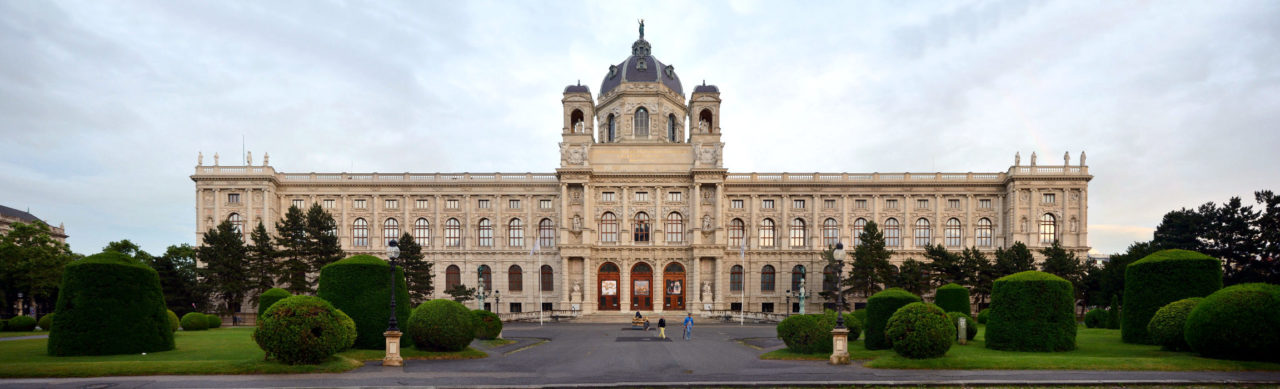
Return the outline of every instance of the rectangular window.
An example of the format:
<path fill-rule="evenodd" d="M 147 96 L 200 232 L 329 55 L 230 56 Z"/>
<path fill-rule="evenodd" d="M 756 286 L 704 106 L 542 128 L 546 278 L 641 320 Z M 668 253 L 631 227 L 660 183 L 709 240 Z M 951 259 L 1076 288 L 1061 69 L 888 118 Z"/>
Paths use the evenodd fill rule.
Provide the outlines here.
<path fill-rule="evenodd" d="M 335 207 L 335 200 L 331 199 L 326 199 L 324 200 L 323 201 L 323 206 L 324 208 L 328 208 L 330 209 Z"/>
<path fill-rule="evenodd" d="M 424 209 L 428 208 L 428 200 L 424 199 L 416 199 L 415 202 L 415 208 L 420 209 Z"/>
<path fill-rule="evenodd" d="M 520 200 L 509 200 L 509 208 L 514 209 L 519 209 L 521 208 L 520 204 Z"/>
<path fill-rule="evenodd" d="M 774 312 L 774 304 L 772 303 L 761 303 L 761 312 L 770 313 Z"/>
<path fill-rule="evenodd" d="M 922 209 L 928 209 L 929 207 L 929 201 L 925 199 L 921 199 L 917 200 L 917 208 Z"/>
<path fill-rule="evenodd" d="M 773 209 L 774 207 L 774 200 L 763 200 L 762 203 L 762 208 L 767 209 Z"/>
<path fill-rule="evenodd" d="M 459 201 L 457 200 L 452 199 L 450 200 L 446 200 L 446 207 L 450 209 L 458 209 L 459 207 Z"/>
<path fill-rule="evenodd" d="M 866 209 L 867 207 L 867 200 L 863 199 L 857 199 L 859 200 L 855 200 L 855 207 L 858 209 Z"/>
<path fill-rule="evenodd" d="M 239 203 L 240 201 L 240 194 L 236 193 L 230 193 L 227 198 L 227 202 L 230 203 Z"/>
<path fill-rule="evenodd" d="M 521 313 L 522 311 L 522 303 L 514 302 L 510 304 L 510 311 L 508 312 L 515 313 Z"/>
<path fill-rule="evenodd" d="M 824 200 L 824 208 L 828 209 L 832 209 L 836 208 L 836 201 L 831 199 L 827 199 L 829 200 Z"/>
<path fill-rule="evenodd" d="M 1056 198 L 1055 194 L 1043 194 L 1043 202 L 1047 204 L 1051 204 L 1055 203 Z"/>
<path fill-rule="evenodd" d="M 478 203 L 477 208 L 482 209 L 489 209 L 490 207 L 490 201 L 486 199 L 480 199 L 482 200 L 478 200 Z"/>
<path fill-rule="evenodd" d="M 957 209 L 961 207 L 961 203 L 960 200 L 956 199 L 949 199 L 948 202 L 948 207 L 950 208 Z"/>
<path fill-rule="evenodd" d="M 397 209 L 398 207 L 398 200 L 392 199 L 388 199 L 384 201 L 384 208 L 387 209 Z"/>
<path fill-rule="evenodd" d="M 539 203 L 541 209 L 551 209 L 552 207 L 552 201 L 550 200 L 540 200 Z"/>
<path fill-rule="evenodd" d="M 615 192 L 602 192 L 601 197 L 601 201 L 606 202 L 610 202 L 615 201 Z"/>
<path fill-rule="evenodd" d="M 542 311 L 552 311 L 553 309 L 553 303 L 548 303 L 544 302 L 543 304 L 542 302 Z"/>
<path fill-rule="evenodd" d="M 894 199 L 888 199 L 890 200 L 886 200 L 886 208 L 891 209 L 897 209 L 898 207 L 898 200 Z"/>
<path fill-rule="evenodd" d="M 683 201 L 683 199 L 682 192 L 669 192 L 668 194 L 668 198 L 667 200 L 671 202 L 678 202 Z"/>
<path fill-rule="evenodd" d="M 367 204 L 365 199 L 355 199 L 353 203 L 353 207 L 359 209 L 363 209 L 367 208 Z"/>
<path fill-rule="evenodd" d="M 992 203 L 990 199 L 980 199 L 979 202 L 979 208 L 986 209 L 990 209 Z"/>
<path fill-rule="evenodd" d="M 292 206 L 301 209 L 305 206 L 305 201 L 301 199 L 295 199 L 293 200 L 292 201 Z"/>
<path fill-rule="evenodd" d="M 742 303 L 740 302 L 732 302 L 730 305 L 730 310 L 733 311 L 741 311 L 742 307 Z"/>
<path fill-rule="evenodd" d="M 636 192 L 635 195 L 635 200 L 638 201 L 648 201 L 648 193 L 646 192 Z"/>
<path fill-rule="evenodd" d="M 731 208 L 738 209 L 740 209 L 744 207 L 744 201 L 742 200 L 731 200 Z"/>
<path fill-rule="evenodd" d="M 798 209 L 804 209 L 805 207 L 805 200 L 793 200 L 793 208 Z"/>

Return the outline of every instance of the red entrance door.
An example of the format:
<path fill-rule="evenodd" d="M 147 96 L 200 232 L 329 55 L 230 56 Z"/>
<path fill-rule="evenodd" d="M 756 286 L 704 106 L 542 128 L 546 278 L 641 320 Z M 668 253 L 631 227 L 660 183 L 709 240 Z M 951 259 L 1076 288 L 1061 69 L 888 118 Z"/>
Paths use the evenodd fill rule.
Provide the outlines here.
<path fill-rule="evenodd" d="M 653 309 L 652 276 L 652 269 L 648 264 L 642 263 L 637 263 L 631 270 L 631 306 L 632 310 L 643 311 L 649 311 Z"/>
<path fill-rule="evenodd" d="M 684 269 L 682 265 L 673 262 L 667 265 L 664 269 L 664 297 L 663 301 L 664 305 L 664 310 L 685 310 L 685 297 L 686 287 Z"/>
<path fill-rule="evenodd" d="M 598 272 L 598 310 L 605 311 L 616 311 L 620 310 L 619 299 L 619 293 L 620 271 L 617 265 L 609 262 L 602 264 Z"/>

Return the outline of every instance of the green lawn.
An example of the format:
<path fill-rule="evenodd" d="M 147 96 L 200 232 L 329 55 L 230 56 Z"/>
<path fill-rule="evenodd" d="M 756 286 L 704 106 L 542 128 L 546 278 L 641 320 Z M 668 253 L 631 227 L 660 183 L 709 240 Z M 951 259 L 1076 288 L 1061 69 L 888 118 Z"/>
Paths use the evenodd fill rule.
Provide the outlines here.
<path fill-rule="evenodd" d="M 0 342 L 0 377 L 65 377 L 182 374 L 233 374 L 339 372 L 360 368 L 366 360 L 381 360 L 384 354 L 381 350 L 348 350 L 319 365 L 289 365 L 264 360 L 264 354 L 250 337 L 254 328 L 242 327 L 175 333 L 176 349 L 157 353 L 104 356 L 51 357 L 46 352 L 47 339 L 33 339 Z M 439 353 L 422 351 L 409 347 L 401 349 L 406 359 L 465 359 L 487 357 L 485 353 L 469 348 L 459 353 Z"/>
<path fill-rule="evenodd" d="M 1127 344 L 1121 342 L 1119 330 L 1079 328 L 1077 336 L 1077 349 L 1069 352 L 1017 352 L 993 350 L 985 348 L 984 337 L 985 331 L 980 331 L 976 339 L 963 346 L 956 344 L 941 358 L 913 360 L 899 356 L 892 350 L 866 350 L 861 338 L 849 344 L 851 359 L 865 361 L 864 366 L 876 368 L 929 369 L 1039 369 L 1215 371 L 1280 370 L 1280 364 L 1254 361 L 1235 361 L 1203 358 L 1189 352 L 1175 352 L 1163 351 L 1157 346 Z M 784 349 L 762 354 L 761 359 L 794 359 L 827 360 L 830 354 L 804 354 L 792 353 Z"/>
<path fill-rule="evenodd" d="M 46 335 L 49 333 L 45 331 L 16 331 L 14 332 L 0 332 L 0 338 L 17 337 L 25 336 L 42 335 Z"/>

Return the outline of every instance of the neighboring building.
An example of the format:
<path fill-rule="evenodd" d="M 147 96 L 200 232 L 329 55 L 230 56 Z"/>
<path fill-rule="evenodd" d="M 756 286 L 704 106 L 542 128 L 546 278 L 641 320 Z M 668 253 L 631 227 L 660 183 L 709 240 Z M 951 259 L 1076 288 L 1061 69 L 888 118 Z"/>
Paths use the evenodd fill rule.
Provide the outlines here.
<path fill-rule="evenodd" d="M 67 236 L 64 227 L 60 222 L 59 226 L 53 226 L 46 222 L 27 212 L 4 206 L 0 206 L 0 235 L 8 233 L 12 228 L 12 224 L 19 223 L 30 224 L 36 222 L 40 222 L 50 226 L 51 236 L 60 243 L 66 243 Z"/>
<path fill-rule="evenodd" d="M 261 220 L 270 229 L 290 206 L 320 204 L 335 216 L 345 251 L 383 256 L 385 242 L 407 231 L 417 238 L 434 267 L 437 292 L 455 284 L 476 285 L 481 278 L 486 288 L 501 290 L 502 312 L 537 310 L 540 294 L 546 309 L 673 311 L 737 309 L 742 302 L 748 311 L 783 312 L 787 291 L 797 289 L 803 277 L 812 296 L 823 288 L 820 250 L 839 241 L 851 246 L 866 221 L 880 224 L 898 263 L 910 257 L 922 259 L 924 245 L 942 244 L 954 250 L 974 246 L 988 253 L 1021 240 L 1034 250 L 1059 239 L 1067 249 L 1082 255 L 1087 252 L 1087 208 L 1089 173 L 1082 152 L 1079 164 L 1037 165 L 1034 152 L 1027 167 L 1017 160 L 1001 173 L 733 173 L 722 166 L 720 91 L 713 85 L 697 85 L 687 97 L 673 67 L 657 61 L 642 35 L 623 62 L 610 66 L 597 95 L 581 84 L 564 88 L 560 166 L 555 173 L 277 173 L 266 161 L 260 166 L 217 166 L 198 166 L 191 178 L 196 184 L 197 237 L 223 220 L 230 220 L 246 233 Z M 821 305 L 821 298 L 809 299 L 809 312 Z"/>

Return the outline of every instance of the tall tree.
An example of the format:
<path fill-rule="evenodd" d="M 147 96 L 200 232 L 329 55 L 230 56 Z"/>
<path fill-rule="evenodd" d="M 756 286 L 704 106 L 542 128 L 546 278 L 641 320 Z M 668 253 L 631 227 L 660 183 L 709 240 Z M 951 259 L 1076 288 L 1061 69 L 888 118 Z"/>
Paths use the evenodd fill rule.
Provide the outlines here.
<path fill-rule="evenodd" d="M 1248 267 L 1250 272 L 1258 274 L 1263 282 L 1275 284 L 1280 284 L 1280 197 L 1269 190 L 1255 191 L 1255 199 L 1262 208 L 1255 223 L 1258 231 L 1258 238 L 1257 249 L 1260 259 L 1252 266 Z"/>
<path fill-rule="evenodd" d="M 1084 264 L 1075 253 L 1069 252 L 1062 247 L 1059 241 L 1055 240 L 1051 245 L 1038 251 L 1046 258 L 1042 266 L 1042 271 L 1059 276 L 1072 283 L 1076 300 L 1080 300 L 1084 298 L 1084 292 L 1083 281 L 1086 269 Z"/>
<path fill-rule="evenodd" d="M 214 229 L 206 232 L 203 237 L 203 245 L 197 249 L 197 257 L 207 265 L 201 273 L 213 296 L 222 303 L 216 309 L 221 312 L 239 312 L 240 306 L 252 286 L 249 281 L 246 263 L 246 249 L 241 235 L 229 221 L 224 221 Z"/>
<path fill-rule="evenodd" d="M 890 276 L 893 270 L 889 262 L 892 252 L 886 248 L 883 235 L 875 222 L 868 222 L 860 237 L 860 244 L 853 249 L 853 262 L 847 279 L 842 282 L 851 292 L 860 293 L 863 297 L 868 297 L 881 289 L 881 285 L 891 280 Z"/>
<path fill-rule="evenodd" d="M 979 303 L 983 303 L 990 295 L 996 274 L 995 266 L 986 256 L 983 252 L 980 251 L 975 247 L 964 249 L 961 254 L 961 260 L 962 266 L 971 277 L 965 284 L 970 287 L 971 294 Z"/>
<path fill-rule="evenodd" d="M 1196 210 L 1183 208 L 1179 210 L 1169 212 L 1164 215 L 1161 222 L 1155 230 L 1152 244 L 1162 249 L 1181 249 L 1199 251 L 1204 250 L 1198 238 L 1203 235 L 1206 223 L 1202 214 Z M 1200 210 L 1216 208 L 1211 202 L 1201 206 Z"/>
<path fill-rule="evenodd" d="M 949 251 L 940 244 L 932 246 L 927 246 L 925 250 L 925 258 L 929 261 L 926 268 L 931 272 L 931 280 L 935 285 L 939 286 L 951 283 L 955 283 L 965 285 L 967 281 L 973 277 L 972 273 L 964 265 L 960 257 L 954 253 Z"/>
<path fill-rule="evenodd" d="M 433 278 L 432 269 L 433 264 L 425 260 L 421 247 L 407 231 L 400 238 L 398 244 L 401 250 L 400 261 L 403 267 L 409 294 L 414 306 L 426 300 L 432 293 L 432 282 Z"/>
<path fill-rule="evenodd" d="M 248 296 L 251 301 L 256 301 L 261 294 L 275 286 L 275 278 L 280 272 L 276 261 L 277 255 L 273 240 L 261 221 L 250 234 L 252 244 L 247 247 L 248 267 L 251 288 Z"/>
<path fill-rule="evenodd" d="M 62 273 L 64 266 L 78 257 L 70 251 L 69 246 L 53 238 L 51 227 L 38 220 L 32 223 L 12 223 L 10 231 L 0 236 L 0 296 L 4 303 L 0 310 L 7 312 L 15 307 L 19 292 L 27 302 L 37 302 L 42 308 L 38 311 L 45 312 L 51 311 L 51 303 L 60 285 Z"/>
<path fill-rule="evenodd" d="M 295 295 L 306 295 L 312 292 L 311 284 L 308 279 L 308 274 L 312 269 L 308 249 L 309 245 L 307 233 L 306 217 L 298 206 L 291 206 L 276 227 L 276 244 L 279 248 L 277 255 L 279 259 L 277 280 L 284 285 L 286 290 Z"/>
<path fill-rule="evenodd" d="M 305 235 L 307 239 L 307 252 L 312 272 L 317 275 L 324 266 L 342 259 L 344 254 L 337 235 L 337 224 L 333 217 L 318 204 L 313 204 L 306 213 L 305 230 Z"/>
<path fill-rule="evenodd" d="M 1259 244 L 1259 232 L 1256 228 L 1260 213 L 1252 210 L 1252 206 L 1244 206 L 1239 197 L 1232 197 L 1219 208 L 1210 203 L 1201 207 L 1198 211 L 1205 223 L 1201 239 L 1203 252 L 1224 261 L 1224 284 L 1229 285 L 1250 282 L 1265 282 L 1265 278 L 1255 268 L 1262 250 Z"/>
<path fill-rule="evenodd" d="M 196 263 L 197 253 L 196 249 L 187 244 L 169 246 L 163 255 L 155 257 L 148 264 L 157 271 L 167 307 L 180 316 L 186 313 L 196 311 L 202 312 L 207 310 L 209 300 L 206 285 L 200 285 Z"/>
<path fill-rule="evenodd" d="M 138 257 L 151 257 L 136 244 L 127 239 L 109 242 L 103 249 L 103 251 L 112 251 L 127 255 L 135 259 L 141 259 Z"/>
<path fill-rule="evenodd" d="M 931 289 L 931 280 L 928 274 L 928 265 L 912 258 L 905 260 L 897 273 L 894 285 L 914 294 L 918 295 L 922 295 Z"/>
<path fill-rule="evenodd" d="M 995 253 L 995 265 L 997 278 L 1016 273 L 1035 269 L 1034 264 L 1034 258 L 1031 252 L 1025 244 L 1017 240 L 1009 249 L 998 248 Z"/>

